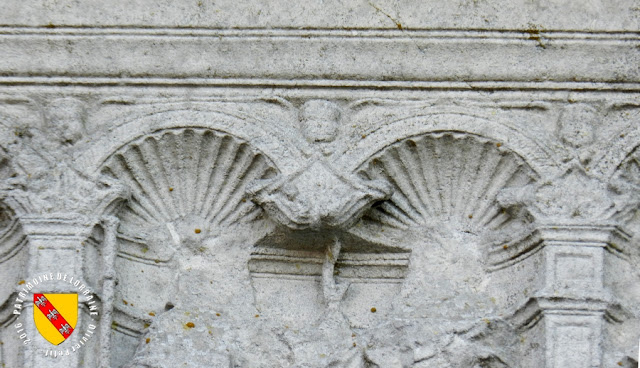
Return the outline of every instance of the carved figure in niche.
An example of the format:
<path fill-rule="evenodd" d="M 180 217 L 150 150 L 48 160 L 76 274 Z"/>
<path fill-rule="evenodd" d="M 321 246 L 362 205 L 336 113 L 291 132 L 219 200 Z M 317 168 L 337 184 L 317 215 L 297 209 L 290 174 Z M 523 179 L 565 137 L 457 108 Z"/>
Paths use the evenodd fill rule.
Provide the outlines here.
<path fill-rule="evenodd" d="M 252 150 L 247 143 L 225 133 L 204 129 L 178 128 L 159 132 L 131 143 L 113 155 L 103 167 L 104 173 L 122 181 L 132 188 L 132 199 L 120 214 L 119 236 L 121 252 L 135 255 L 132 259 L 122 261 L 119 293 L 127 293 L 136 280 L 126 279 L 132 269 L 138 272 L 141 263 L 162 260 L 163 266 L 147 272 L 156 272 L 158 277 L 168 278 L 170 293 L 158 289 L 158 295 L 167 295 L 165 313 L 158 312 L 148 329 L 144 331 L 134 357 L 127 367 L 161 367 L 174 366 L 197 367 L 262 367 L 287 366 L 291 360 L 290 350 L 260 316 L 254 305 L 247 263 L 252 246 L 265 232 L 264 222 L 253 221 L 262 211 L 243 197 L 246 184 L 258 178 L 268 177 L 274 170 L 264 156 Z"/>
<path fill-rule="evenodd" d="M 171 300 L 167 304 L 168 311 L 159 315 L 143 337 L 133 361 L 128 367 L 160 367 L 173 366 L 196 367 L 260 367 L 287 366 L 292 359 L 289 349 L 261 319 L 255 307 L 246 264 L 253 239 L 242 235 L 260 233 L 260 228 L 248 226 L 225 229 L 224 233 L 208 227 L 202 218 L 190 216 L 175 222 L 168 223 L 165 229 L 156 228 L 156 235 L 149 246 L 170 246 L 175 249 L 171 262 L 175 275 Z"/>
<path fill-rule="evenodd" d="M 326 249 L 322 272 L 322 283 L 325 302 L 325 309 L 324 313 L 317 322 L 295 331 L 284 329 L 283 338 L 291 347 L 295 362 L 295 366 L 306 367 L 331 367 L 362 368 L 366 366 L 361 347 L 357 345 L 355 335 L 348 320 L 340 309 L 342 299 L 349 286 L 348 283 L 337 284 L 334 277 L 335 263 L 340 252 L 341 244 L 336 236 L 334 242 Z"/>
<path fill-rule="evenodd" d="M 392 197 L 366 214 L 364 220 L 374 228 L 382 228 L 391 239 L 401 239 L 403 245 L 411 250 L 411 266 L 402 286 L 401 296 L 394 301 L 390 321 L 364 331 L 365 339 L 373 348 L 367 350 L 367 359 L 379 366 L 463 367 L 508 366 L 510 351 L 491 347 L 491 341 L 468 333 L 486 325 L 485 320 L 500 321 L 495 316 L 501 312 L 493 296 L 494 285 L 486 268 L 484 253 L 493 233 L 520 227 L 496 202 L 496 194 L 504 187 L 518 183 L 527 184 L 535 178 L 530 169 L 522 159 L 505 148 L 501 142 L 492 142 L 482 137 L 455 132 L 434 132 L 399 141 L 381 151 L 363 166 L 362 177 L 373 179 L 388 177 L 394 188 Z M 454 346 L 467 346 L 468 356 L 454 350 Z M 503 331 L 504 335 L 513 338 L 513 334 Z M 498 323 L 507 330 L 509 324 Z"/>
<path fill-rule="evenodd" d="M 177 307 L 181 306 L 198 305 L 205 299 L 207 306 L 220 312 L 224 310 L 226 315 L 255 315 L 255 311 L 246 269 L 242 267 L 242 262 L 246 259 L 249 248 L 241 241 L 249 241 L 248 236 L 238 236 L 238 232 L 256 231 L 254 229 L 242 228 L 221 230 L 206 224 L 205 218 L 192 214 L 178 220 L 167 223 L 164 231 L 158 229 L 150 247 L 168 245 L 172 248 L 173 255 L 169 267 L 175 271 L 174 288 L 169 304 Z M 225 310 L 231 305 L 238 306 L 232 313 Z M 216 286 L 212 288 L 214 281 Z"/>
<path fill-rule="evenodd" d="M 379 324 L 356 331 L 362 338 L 362 344 L 368 347 L 365 352 L 365 359 L 373 367 L 485 367 L 511 367 L 516 335 L 508 323 L 497 317 L 498 310 L 487 294 L 488 285 L 481 262 L 481 247 L 475 234 L 458 234 L 445 224 L 431 225 L 423 224 L 423 229 L 406 233 L 403 239 L 408 244 L 413 244 L 411 269 L 404 282 L 399 296 L 392 302 L 392 309 L 389 318 Z"/>

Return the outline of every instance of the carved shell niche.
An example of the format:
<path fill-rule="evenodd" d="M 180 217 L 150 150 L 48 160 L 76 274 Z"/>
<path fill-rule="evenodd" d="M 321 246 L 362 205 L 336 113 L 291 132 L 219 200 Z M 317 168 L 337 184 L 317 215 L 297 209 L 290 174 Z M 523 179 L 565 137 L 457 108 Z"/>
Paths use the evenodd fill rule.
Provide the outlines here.
<path fill-rule="evenodd" d="M 483 227 L 491 229 L 499 228 L 508 222 L 511 217 L 497 205 L 496 198 L 499 191 L 505 187 L 525 185 L 535 180 L 536 176 L 532 169 L 520 156 L 504 147 L 501 143 L 475 135 L 455 132 L 437 132 L 405 139 L 385 148 L 360 167 L 360 174 L 369 179 L 386 179 L 391 183 L 395 190 L 390 200 L 383 202 L 374 208 L 366 215 L 367 219 L 394 227 L 403 228 L 436 223 L 447 222 L 468 227 Z"/>
<path fill-rule="evenodd" d="M 245 188 L 249 182 L 275 175 L 275 170 L 267 158 L 254 150 L 247 142 L 222 132 L 195 128 L 181 128 L 160 131 L 128 144 L 109 158 L 103 167 L 102 172 L 119 180 L 131 188 L 132 197 L 120 214 L 122 232 L 132 228 L 145 229 L 162 228 L 169 223 L 179 223 L 188 219 L 195 219 L 195 225 L 201 224 L 213 228 L 221 228 L 236 223 L 253 219 L 260 215 L 262 210 L 245 197 Z"/>
<path fill-rule="evenodd" d="M 407 318 L 428 318 L 434 321 L 441 321 L 442 326 L 483 318 L 500 312 L 495 302 L 493 289 L 502 287 L 501 278 L 492 279 L 486 272 L 486 251 L 495 241 L 494 237 L 511 234 L 512 227 L 505 227 L 514 220 L 496 201 L 497 194 L 505 187 L 526 185 L 536 179 L 535 174 L 524 160 L 499 142 L 471 134 L 447 131 L 429 133 L 404 139 L 384 148 L 361 166 L 359 173 L 369 179 L 385 179 L 392 185 L 394 191 L 390 199 L 375 206 L 366 214 L 361 228 L 373 234 L 379 234 L 412 249 L 410 266 L 394 308 Z M 503 232 L 493 230 L 505 226 Z M 389 227 L 404 229 L 395 231 Z"/>

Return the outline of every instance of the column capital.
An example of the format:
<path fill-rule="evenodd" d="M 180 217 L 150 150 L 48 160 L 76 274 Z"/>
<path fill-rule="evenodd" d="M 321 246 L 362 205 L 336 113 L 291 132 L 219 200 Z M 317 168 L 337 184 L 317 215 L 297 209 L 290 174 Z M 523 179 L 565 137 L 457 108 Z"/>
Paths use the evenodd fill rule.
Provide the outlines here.
<path fill-rule="evenodd" d="M 523 216 L 537 225 L 548 226 L 582 225 L 591 224 L 600 226 L 607 225 L 623 225 L 628 214 L 635 210 L 640 203 L 640 196 L 626 184 L 622 182 L 607 180 L 591 173 L 577 162 L 573 161 L 567 165 L 560 175 L 552 178 L 543 179 L 521 187 L 503 189 L 496 200 L 514 216 Z"/>
<path fill-rule="evenodd" d="M 29 223 L 33 222 L 38 218 L 44 220 L 59 219 L 63 222 L 71 222 L 91 226 L 100 222 L 103 217 L 115 215 L 120 205 L 130 196 L 129 188 L 111 178 L 104 176 L 92 178 L 63 163 L 49 172 L 42 173 L 35 177 L 14 179 L 6 182 L 0 193 L 0 197 L 15 213 L 17 217 Z"/>

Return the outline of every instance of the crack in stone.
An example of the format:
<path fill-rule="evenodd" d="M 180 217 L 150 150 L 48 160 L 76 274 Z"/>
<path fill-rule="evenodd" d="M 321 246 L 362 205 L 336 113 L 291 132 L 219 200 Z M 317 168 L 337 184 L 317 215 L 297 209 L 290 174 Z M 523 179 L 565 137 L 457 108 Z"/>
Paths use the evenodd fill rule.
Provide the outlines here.
<path fill-rule="evenodd" d="M 369 5 L 373 7 L 376 11 L 382 14 L 391 20 L 396 26 L 399 30 L 403 30 L 403 27 L 399 20 L 393 17 L 389 14 L 381 9 L 381 8 L 369 1 Z"/>

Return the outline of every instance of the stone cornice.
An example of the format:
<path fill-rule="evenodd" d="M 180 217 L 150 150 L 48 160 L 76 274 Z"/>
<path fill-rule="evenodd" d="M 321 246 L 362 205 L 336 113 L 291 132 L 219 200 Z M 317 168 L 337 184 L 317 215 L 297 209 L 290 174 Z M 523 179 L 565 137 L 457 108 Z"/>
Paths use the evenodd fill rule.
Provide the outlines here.
<path fill-rule="evenodd" d="M 531 29 L 518 31 L 444 30 L 333 30 L 247 29 L 230 30 L 165 28 L 0 27 L 0 51 L 4 56 L 0 62 L 0 84 L 20 85 L 29 84 L 203 86 L 251 87 L 273 86 L 289 88 L 310 87 L 400 89 L 515 90 L 528 89 L 563 90 L 607 90 L 640 91 L 640 73 L 637 66 L 640 62 L 640 35 L 636 32 L 572 32 Z M 191 55 L 186 59 L 175 55 Z M 102 40 L 97 48 L 96 39 Z"/>

